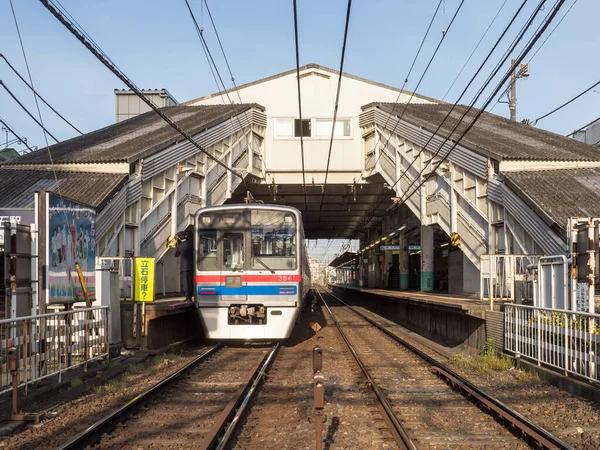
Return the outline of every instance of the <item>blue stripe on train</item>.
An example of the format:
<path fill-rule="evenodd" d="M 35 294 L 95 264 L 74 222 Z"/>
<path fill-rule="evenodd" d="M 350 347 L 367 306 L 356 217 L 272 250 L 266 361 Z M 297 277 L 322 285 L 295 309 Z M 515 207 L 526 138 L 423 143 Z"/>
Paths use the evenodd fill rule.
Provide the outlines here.
<path fill-rule="evenodd" d="M 198 286 L 198 294 L 201 295 L 297 295 L 297 286 L 261 286 L 251 285 L 249 286 L 243 286 L 238 288 L 234 288 L 222 286 Z"/>

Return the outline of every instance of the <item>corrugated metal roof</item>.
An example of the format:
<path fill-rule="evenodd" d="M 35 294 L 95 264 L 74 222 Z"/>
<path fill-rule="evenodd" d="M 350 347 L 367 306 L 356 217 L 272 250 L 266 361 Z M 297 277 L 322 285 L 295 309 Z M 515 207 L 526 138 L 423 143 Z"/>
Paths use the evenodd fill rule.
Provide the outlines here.
<path fill-rule="evenodd" d="M 57 183 L 53 171 L 45 171 L 10 169 L 0 169 L 0 207 L 7 208 L 29 208 L 34 206 L 34 191 L 44 190 L 51 191 L 71 200 L 92 206 L 100 210 L 113 194 L 127 179 L 129 175 L 119 174 L 85 173 L 75 172 L 56 172 Z"/>
<path fill-rule="evenodd" d="M 512 172 L 504 174 L 507 185 L 522 199 L 540 215 L 549 225 L 566 232 L 567 221 L 568 217 L 600 217 L 600 168 L 581 168 L 575 169 Z"/>
<path fill-rule="evenodd" d="M 50 149 L 54 163 L 58 164 L 71 163 L 92 163 L 131 162 L 155 153 L 177 142 L 185 140 L 185 138 L 171 127 L 159 116 L 152 111 L 107 127 L 51 146 Z M 257 105 L 245 104 L 239 105 L 175 106 L 161 108 L 165 113 L 170 118 L 189 134 L 193 135 L 220 123 Z M 47 149 L 40 149 L 4 163 L 1 165 L 26 164 L 49 164 L 49 158 Z"/>
<path fill-rule="evenodd" d="M 339 267 L 339 266 L 347 263 L 352 261 L 356 258 L 357 254 L 357 253 L 353 252 L 349 252 L 347 251 L 340 255 L 332 261 L 329 264 L 330 267 Z"/>
<path fill-rule="evenodd" d="M 573 139 L 520 123 L 490 113 L 484 112 L 477 122 L 461 141 L 462 145 L 499 161 L 504 159 L 513 160 L 587 161 L 600 161 L 600 151 L 597 147 L 579 142 Z M 441 124 L 453 105 L 445 104 L 421 104 L 397 105 L 386 103 L 373 103 L 362 108 L 365 109 L 374 106 L 389 114 L 399 116 L 404 112 L 401 119 L 432 132 Z M 462 115 L 466 110 L 468 106 L 458 105 L 445 122 L 438 133 L 445 137 L 456 125 Z M 469 113 L 451 138 L 456 141 L 478 111 L 475 107 Z"/>

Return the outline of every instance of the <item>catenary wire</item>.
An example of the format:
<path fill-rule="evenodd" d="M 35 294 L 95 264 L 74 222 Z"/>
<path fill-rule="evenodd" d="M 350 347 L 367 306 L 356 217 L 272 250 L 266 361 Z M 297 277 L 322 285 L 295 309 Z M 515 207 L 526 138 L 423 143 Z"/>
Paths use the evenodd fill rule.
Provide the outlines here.
<path fill-rule="evenodd" d="M 245 182 L 244 175 L 232 168 L 215 157 L 198 143 L 191 136 L 172 120 L 148 98 L 144 95 L 136 85 L 108 58 L 80 31 L 70 21 L 63 13 L 56 8 L 51 0 L 40 0 L 42 4 L 50 12 L 98 59 L 130 89 L 170 126 L 180 134 L 202 153 L 229 172 L 241 179 L 245 187 L 247 187 Z"/>
<path fill-rule="evenodd" d="M 538 121 L 539 121 L 553 114 L 581 97 L 598 85 L 600 85 L 600 81 L 597 81 L 597 82 L 577 95 L 561 105 L 549 112 L 541 116 L 533 121 L 533 125 L 536 125 Z"/>
<path fill-rule="evenodd" d="M 58 144 L 59 140 L 47 130 L 44 126 L 27 108 L 16 96 L 6 85 L 1 79 L 0 84 L 4 89 L 22 109 L 28 114 L 31 119 L 35 121 L 37 125 L 41 127 L 44 131 L 46 133 Z M 37 98 L 34 93 L 34 97 L 36 98 L 36 104 L 37 102 Z"/>
<path fill-rule="evenodd" d="M 335 127 L 337 117 L 340 94 L 343 74 L 343 70 L 346 48 L 350 17 L 352 2 L 352 0 L 348 0 L 343 39 L 341 56 L 339 73 L 336 96 L 331 129 L 331 136 L 329 145 L 326 169 L 322 191 L 321 201 L 319 209 L 319 217 L 318 221 L 320 224 L 326 189 L 329 169 L 331 157 Z"/>
<path fill-rule="evenodd" d="M 217 90 L 224 104 L 226 104 L 223 94 L 225 94 L 229 103 L 233 106 L 235 103 L 229 94 L 229 92 L 224 83 L 222 77 L 210 50 L 208 44 L 204 38 L 203 33 L 203 28 L 198 23 L 188 0 L 185 1 L 188 11 L 193 22 L 208 64 L 217 87 Z M 241 131 L 244 127 L 238 114 L 235 116 Z M 235 87 L 240 103 L 243 103 L 239 92 L 236 85 Z M 213 20 L 213 26 L 218 38 L 218 36 L 216 27 Z M 227 65 L 230 71 L 230 74 L 233 81 L 233 74 L 232 74 L 228 63 Z M 221 47 L 225 60 L 227 59 L 222 46 Z M 266 180 L 266 174 L 261 166 L 264 177 Z M 230 121 L 233 122 L 233 117 L 230 117 Z M 264 163 L 261 154 L 261 161 Z M 256 139 L 254 137 L 254 143 L 256 143 Z M 249 132 L 252 136 L 252 131 Z M 205 3 L 201 3 L 202 6 Z"/>
<path fill-rule="evenodd" d="M 303 138 L 304 130 L 302 116 L 301 87 L 300 71 L 299 52 L 298 23 L 297 8 L 297 4 L 296 0 L 293 0 L 294 33 L 295 41 L 296 74 L 297 82 L 298 104 L 300 127 L 300 145 L 301 157 L 302 179 L 302 184 L 306 218 L 308 218 L 308 209 L 306 189 L 305 169 L 304 146 L 304 142 Z"/>
<path fill-rule="evenodd" d="M 47 106 L 59 117 L 72 128 L 80 134 L 84 134 L 77 128 L 46 101 L 23 77 L 14 67 L 2 53 L 0 53 L 0 58 L 4 59 L 5 62 L 8 66 L 35 95 Z"/>
<path fill-rule="evenodd" d="M 32 152 L 34 151 L 29 145 L 27 142 L 26 138 L 25 138 L 21 136 L 0 117 L 0 123 L 12 134 Z"/>
<path fill-rule="evenodd" d="M 553 28 L 548 35 L 537 49 L 529 59 L 528 62 L 530 63 L 552 35 L 560 25 L 575 5 L 576 4 L 578 0 L 574 0 L 574 1 L 559 21 Z"/>
<path fill-rule="evenodd" d="M 412 193 L 406 195 L 401 202 L 402 203 L 415 194 L 420 187 L 434 174 L 443 162 L 451 153 L 470 130 L 485 111 L 485 109 L 491 102 L 502 88 L 510 76 L 515 67 L 519 65 L 530 51 L 554 18 L 566 0 L 558 0 L 552 10 L 539 28 L 535 35 L 531 38 L 528 45 L 519 55 L 493 91 L 476 114 L 471 122 L 467 126 L 443 158 L 437 164 L 435 168 L 428 173 L 414 190 Z M 472 107 L 472 104 L 463 115 L 459 123 L 468 113 Z M 453 130 L 449 136 L 455 131 Z"/>
<path fill-rule="evenodd" d="M 404 80 L 403 84 L 397 97 L 394 103 L 394 106 L 392 110 L 392 115 L 397 106 L 406 86 L 409 81 L 412 71 L 419 56 L 425 41 L 433 24 L 438 12 L 441 5 L 444 0 L 440 0 L 438 3 L 433 15 L 432 16 L 428 26 L 413 60 L 409 70 Z M 366 159 L 365 166 L 363 173 L 369 165 L 370 160 L 375 152 Z M 373 148 L 377 148 L 377 147 L 381 141 L 381 133 L 376 143 Z M 379 158 L 378 157 L 373 166 L 373 167 L 378 163 Z M 385 123 L 384 128 L 386 128 L 388 124 L 388 120 L 386 120 L 386 125 Z"/>
<path fill-rule="evenodd" d="M 421 149 L 408 166 L 404 169 L 395 182 L 392 188 L 403 178 L 427 146 L 437 134 L 454 109 L 458 104 L 470 86 L 479 74 L 502 40 L 518 16 L 528 0 L 524 0 L 488 54 L 455 103 Z M 490 83 L 493 76 L 498 73 L 503 63 L 509 56 L 530 26 L 537 15 L 541 10 L 546 0 L 543 0 L 538 6 L 518 35 L 513 41 L 512 46 L 505 52 L 503 57 L 492 73 L 487 79 L 484 85 L 479 91 L 472 104 L 474 104 L 483 92 L 483 89 Z M 384 196 L 373 210 L 371 214 L 361 226 L 364 228 L 372 218 L 385 199 Z M 442 142 L 435 155 L 439 153 L 447 141 L 457 128 L 464 117 L 463 115 L 452 132 Z M 413 185 L 420 176 L 424 168 L 415 178 L 409 188 Z"/>
<path fill-rule="evenodd" d="M 396 131 L 396 128 L 413 98 L 420 85 L 428 71 L 444 40 L 452 26 L 462 7 L 464 3 L 464 0 L 462 0 L 455 12 L 448 26 L 444 31 L 441 38 L 436 47 L 429 61 L 418 82 L 410 96 L 408 101 L 404 105 L 404 107 L 394 128 L 390 134 L 382 148 L 386 149 L 392 136 L 393 136 Z M 376 165 L 380 158 L 383 153 L 381 150 L 375 164 Z"/>
<path fill-rule="evenodd" d="M 212 25 L 214 30 L 227 67 L 232 83 L 237 94 L 239 99 L 240 103 L 243 103 L 237 86 L 227 57 L 219 35 L 217 29 L 216 25 L 213 19 L 207 0 L 204 0 L 204 5 L 205 5 Z"/>
<path fill-rule="evenodd" d="M 505 0 L 503 2 L 490 23 L 473 50 L 463 65 L 459 72 L 446 92 L 442 98 L 442 101 L 444 101 L 456 83 L 470 61 L 481 44 L 498 17 L 506 4 L 509 0 Z"/>

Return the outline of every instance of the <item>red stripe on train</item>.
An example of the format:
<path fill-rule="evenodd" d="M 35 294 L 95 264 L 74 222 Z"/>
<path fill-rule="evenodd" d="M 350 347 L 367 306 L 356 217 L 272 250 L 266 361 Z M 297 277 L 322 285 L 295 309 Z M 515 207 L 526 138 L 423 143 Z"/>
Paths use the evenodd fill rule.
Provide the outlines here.
<path fill-rule="evenodd" d="M 230 275 L 195 275 L 195 281 L 204 283 L 211 282 L 225 282 L 227 276 L 233 277 L 238 276 L 242 277 L 242 282 L 302 282 L 302 275 L 237 275 L 234 274 Z"/>

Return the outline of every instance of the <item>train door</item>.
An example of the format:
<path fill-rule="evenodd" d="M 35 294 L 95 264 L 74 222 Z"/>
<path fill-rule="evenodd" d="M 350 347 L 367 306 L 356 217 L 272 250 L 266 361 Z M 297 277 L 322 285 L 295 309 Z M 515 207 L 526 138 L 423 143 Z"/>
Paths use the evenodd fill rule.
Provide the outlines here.
<path fill-rule="evenodd" d="M 220 285 L 221 302 L 228 303 L 246 303 L 247 299 L 247 286 L 245 266 L 245 231 L 228 231 L 224 230 L 220 232 L 221 236 L 221 268 Z"/>

